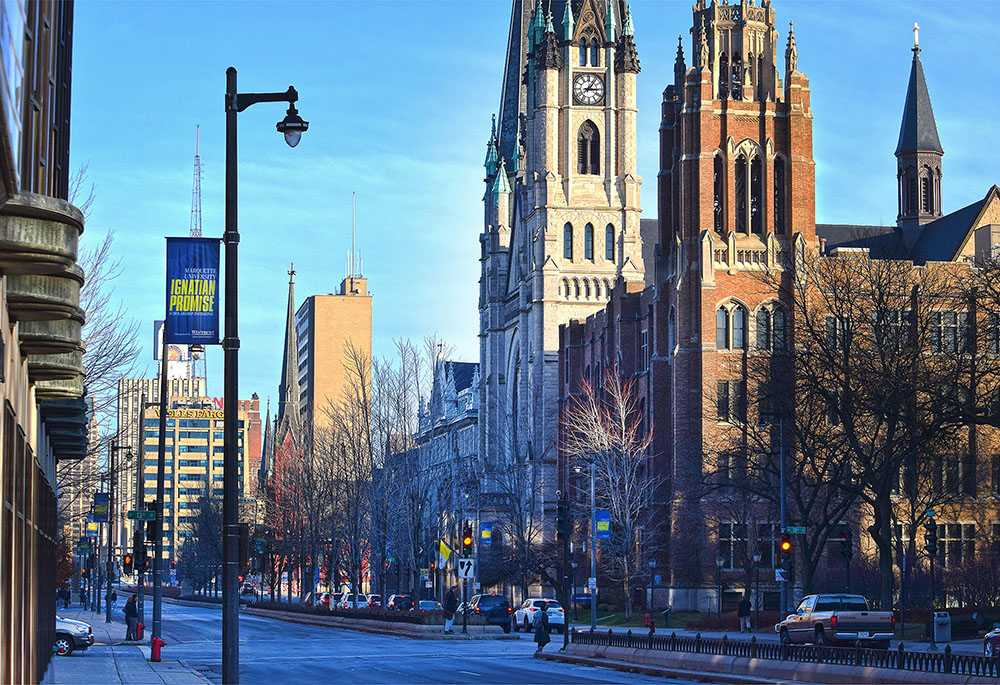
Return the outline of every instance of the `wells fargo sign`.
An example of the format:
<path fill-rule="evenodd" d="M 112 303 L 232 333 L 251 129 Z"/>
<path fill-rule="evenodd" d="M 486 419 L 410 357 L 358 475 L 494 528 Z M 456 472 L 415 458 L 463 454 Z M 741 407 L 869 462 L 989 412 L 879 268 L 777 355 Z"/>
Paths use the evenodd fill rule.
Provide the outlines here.
<path fill-rule="evenodd" d="M 178 419 L 224 419 L 224 411 L 212 409 L 167 409 L 167 418 Z M 160 414 L 159 409 L 152 409 L 153 417 L 159 418 Z"/>

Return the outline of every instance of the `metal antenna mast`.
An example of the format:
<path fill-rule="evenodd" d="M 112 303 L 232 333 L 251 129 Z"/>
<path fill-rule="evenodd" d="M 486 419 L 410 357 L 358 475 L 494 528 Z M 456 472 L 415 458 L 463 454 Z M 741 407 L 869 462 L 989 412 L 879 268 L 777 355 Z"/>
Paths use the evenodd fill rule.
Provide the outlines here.
<path fill-rule="evenodd" d="M 196 126 L 196 153 L 194 159 L 193 182 L 190 223 L 190 237 L 202 237 L 202 219 L 201 206 L 202 202 L 201 183 L 201 163 L 198 148 L 199 148 L 200 126 Z"/>

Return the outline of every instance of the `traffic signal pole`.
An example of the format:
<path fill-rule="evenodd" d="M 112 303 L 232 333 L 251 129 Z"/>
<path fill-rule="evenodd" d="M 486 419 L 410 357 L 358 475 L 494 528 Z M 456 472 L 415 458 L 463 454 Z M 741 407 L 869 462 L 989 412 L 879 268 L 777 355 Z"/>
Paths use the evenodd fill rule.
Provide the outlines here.
<path fill-rule="evenodd" d="M 786 473 L 784 443 L 783 414 L 779 418 L 779 456 L 780 482 L 779 486 L 780 492 L 780 527 L 783 538 L 787 531 Z M 781 611 L 780 618 L 783 620 L 789 609 L 788 604 L 788 585 L 787 578 L 779 583 Z M 787 567 L 783 570 L 787 573 L 789 569 Z"/>

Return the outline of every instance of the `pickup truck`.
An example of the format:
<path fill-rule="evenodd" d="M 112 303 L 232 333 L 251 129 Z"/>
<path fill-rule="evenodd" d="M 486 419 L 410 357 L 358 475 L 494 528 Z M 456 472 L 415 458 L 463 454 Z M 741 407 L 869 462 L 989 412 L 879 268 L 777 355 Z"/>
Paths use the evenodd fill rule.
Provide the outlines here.
<path fill-rule="evenodd" d="M 853 644 L 860 643 L 877 648 L 887 649 L 895 630 L 895 617 L 891 611 L 870 611 L 866 598 L 859 595 L 841 594 L 817 594 L 803 598 L 795 612 L 774 626 L 783 644 L 812 642 L 818 645 Z"/>

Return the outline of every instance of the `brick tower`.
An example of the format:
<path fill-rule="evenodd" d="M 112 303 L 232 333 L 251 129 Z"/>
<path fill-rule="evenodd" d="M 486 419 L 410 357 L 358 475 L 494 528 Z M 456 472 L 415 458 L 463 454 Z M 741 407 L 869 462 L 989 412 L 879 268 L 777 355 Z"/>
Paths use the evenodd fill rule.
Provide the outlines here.
<path fill-rule="evenodd" d="M 692 64 L 689 69 L 679 44 L 673 83 L 665 89 L 662 110 L 658 211 L 661 255 L 657 276 L 657 353 L 653 361 L 656 377 L 668 379 L 663 391 L 670 399 L 661 403 L 654 418 L 663 433 L 661 465 L 670 482 L 670 602 L 675 610 L 714 610 L 719 597 L 715 579 L 718 528 L 709 514 L 713 497 L 704 490 L 705 448 L 736 427 L 728 413 L 746 406 L 746 354 L 786 344 L 790 313 L 774 292 L 765 292 L 754 273 L 764 267 L 783 268 L 792 253 L 815 244 L 814 168 L 808 79 L 797 70 L 797 49 L 790 25 L 784 55 L 784 81 L 778 73 L 778 33 L 771 1 L 732 3 L 698 0 L 693 9 Z"/>

